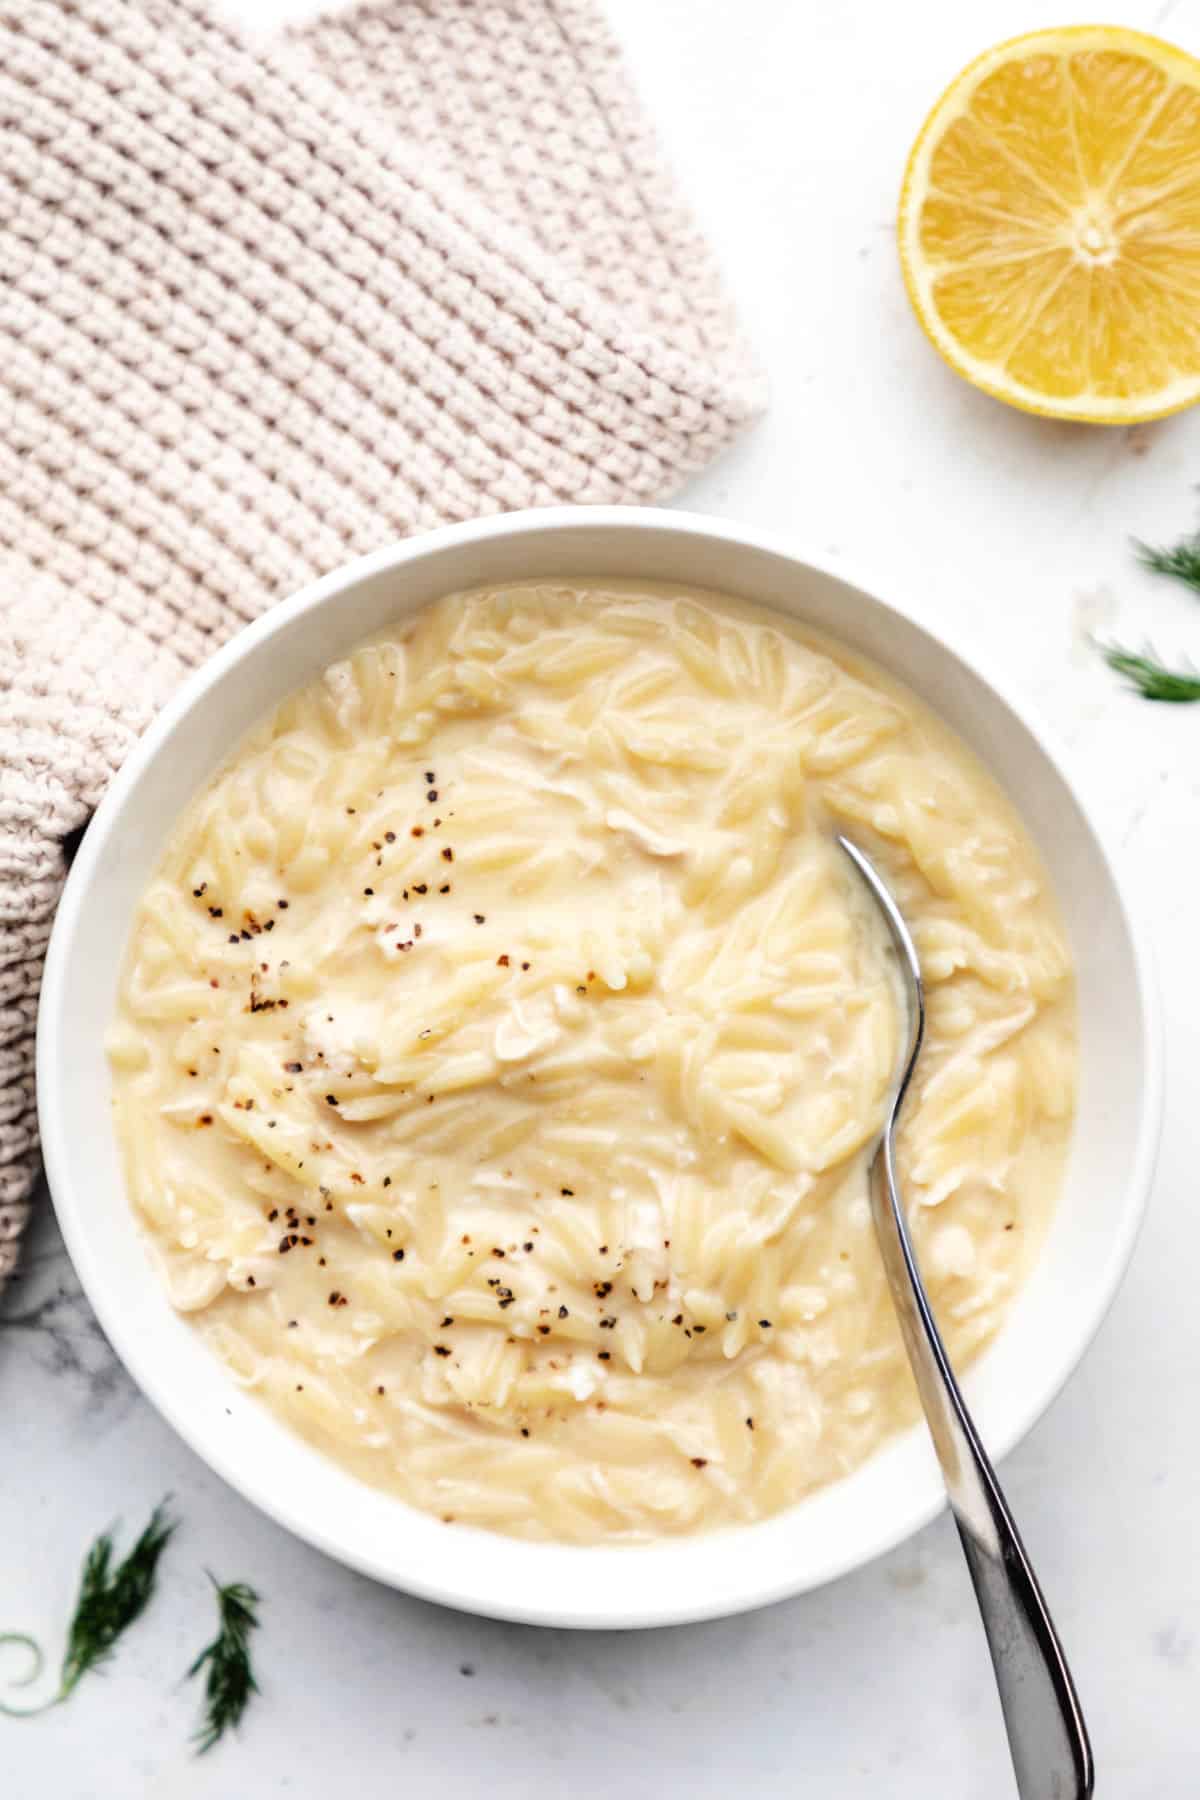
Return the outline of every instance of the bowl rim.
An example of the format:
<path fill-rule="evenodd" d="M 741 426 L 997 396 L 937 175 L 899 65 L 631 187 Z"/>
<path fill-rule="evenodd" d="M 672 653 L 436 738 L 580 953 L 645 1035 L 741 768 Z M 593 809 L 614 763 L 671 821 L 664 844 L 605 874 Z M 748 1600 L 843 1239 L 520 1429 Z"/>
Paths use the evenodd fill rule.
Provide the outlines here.
<path fill-rule="evenodd" d="M 67 875 L 47 948 L 37 1020 L 36 1091 L 44 1165 L 58 1224 L 83 1291 L 113 1349 L 157 1411 L 195 1453 L 239 1494 L 302 1540 L 367 1576 L 436 1603 L 511 1621 L 569 1628 L 643 1628 L 697 1622 L 747 1611 L 815 1589 L 877 1559 L 929 1523 L 946 1505 L 944 1494 L 902 1510 L 898 1522 L 884 1522 L 869 1541 L 827 1558 L 817 1573 L 798 1576 L 785 1568 L 746 1582 L 735 1597 L 651 1603 L 597 1617 L 549 1600 L 499 1603 L 418 1567 L 399 1571 L 372 1553 L 301 1517 L 267 1477 L 244 1470 L 188 1411 L 119 1312 L 87 1229 L 87 1207 L 73 1180 L 58 1073 L 66 1066 L 59 1024 L 69 1014 L 63 1003 L 75 938 L 96 864 L 123 811 L 127 797 L 182 723 L 247 655 L 301 617 L 365 580 L 448 550 L 529 534 L 611 529 L 716 541 L 765 555 L 855 589 L 985 686 L 1015 718 L 1059 776 L 1096 843 L 1127 938 L 1141 1007 L 1142 1100 L 1118 1230 L 1111 1236 L 1103 1280 L 1095 1282 L 1075 1344 L 991 1452 L 997 1463 L 1021 1442 L 1060 1394 L 1096 1336 L 1125 1275 L 1144 1219 L 1156 1160 L 1163 1104 L 1162 1024 L 1158 990 L 1131 864 L 1069 750 L 1003 679 L 984 672 L 958 638 L 924 622 L 920 610 L 850 558 L 813 551 L 787 536 L 689 510 L 657 507 L 575 505 L 528 509 L 448 525 L 362 555 L 306 585 L 242 628 L 183 681 L 129 753 L 98 804 Z M 526 1545 L 555 1556 L 593 1554 L 590 1546 Z M 690 1544 L 754 1531 L 758 1521 L 683 1541 Z M 644 1548 L 630 1546 L 615 1552 L 636 1557 Z M 655 1540 L 651 1552 L 675 1540 Z"/>

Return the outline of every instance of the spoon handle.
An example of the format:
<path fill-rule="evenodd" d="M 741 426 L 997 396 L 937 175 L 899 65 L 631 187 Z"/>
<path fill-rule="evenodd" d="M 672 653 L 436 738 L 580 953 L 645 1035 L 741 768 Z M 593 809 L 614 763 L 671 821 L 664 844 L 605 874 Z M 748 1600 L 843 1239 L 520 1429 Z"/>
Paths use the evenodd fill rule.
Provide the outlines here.
<path fill-rule="evenodd" d="M 921 1280 L 900 1202 L 895 1175 L 892 1132 L 889 1128 L 874 1162 L 874 1220 L 906 1347 L 931 1432 L 978 1601 L 995 1672 L 1020 1800 L 1087 1800 L 1094 1790 L 1094 1767 L 1089 1739 L 1068 1665 L 1040 1589 L 999 1484 L 957 1384 Z"/>

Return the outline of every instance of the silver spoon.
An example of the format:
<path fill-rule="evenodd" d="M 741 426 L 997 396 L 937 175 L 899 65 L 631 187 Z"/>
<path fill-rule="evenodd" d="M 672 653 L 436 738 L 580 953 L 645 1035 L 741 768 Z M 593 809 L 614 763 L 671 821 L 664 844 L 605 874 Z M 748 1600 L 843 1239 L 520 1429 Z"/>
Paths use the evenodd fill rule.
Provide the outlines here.
<path fill-rule="evenodd" d="M 898 1191 L 895 1152 L 897 1122 L 923 1041 L 925 1018 L 924 990 L 916 948 L 898 906 L 875 867 L 857 846 L 841 836 L 837 840 L 868 887 L 886 922 L 905 976 L 909 1001 L 909 1035 L 899 1078 L 872 1162 L 870 1180 L 874 1225 L 902 1333 L 969 1568 L 991 1654 L 1021 1800 L 1085 1800 L 1094 1790 L 1094 1766 L 1089 1738 L 1067 1662 L 1039 1586 L 1000 1487 L 957 1384 L 924 1289 Z"/>

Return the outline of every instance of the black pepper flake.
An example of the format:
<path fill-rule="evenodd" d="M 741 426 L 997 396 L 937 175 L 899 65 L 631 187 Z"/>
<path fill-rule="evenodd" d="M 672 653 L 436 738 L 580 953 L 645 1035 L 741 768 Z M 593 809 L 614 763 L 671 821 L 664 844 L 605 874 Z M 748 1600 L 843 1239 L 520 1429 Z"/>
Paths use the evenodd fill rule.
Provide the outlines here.
<path fill-rule="evenodd" d="M 223 908 L 216 906 L 210 906 L 208 909 L 209 915 L 215 919 L 223 918 Z"/>
<path fill-rule="evenodd" d="M 531 965 L 528 961 L 524 961 L 520 964 L 522 971 L 529 971 Z"/>
<path fill-rule="evenodd" d="M 437 779 L 434 771 L 425 771 L 424 778 L 426 785 L 432 784 Z"/>
<path fill-rule="evenodd" d="M 446 1328 L 454 1326 L 454 1318 L 451 1316 L 444 1316 L 441 1322 L 441 1328 Z"/>
<path fill-rule="evenodd" d="M 478 925 L 482 925 L 485 921 L 485 915 L 474 913 L 473 916 L 474 922 Z"/>
<path fill-rule="evenodd" d="M 298 1328 L 298 1320 L 292 1319 L 287 1322 L 287 1328 Z"/>
<path fill-rule="evenodd" d="M 497 959 L 497 966 L 506 967 L 510 966 L 510 957 L 506 954 L 502 954 Z"/>
<path fill-rule="evenodd" d="M 609 1248 L 607 1244 L 602 1244 L 599 1248 L 598 1254 L 602 1255 L 607 1254 Z"/>
<path fill-rule="evenodd" d="M 451 887 L 449 883 L 441 885 L 438 890 L 439 894 L 444 895 L 450 893 Z"/>
<path fill-rule="evenodd" d="M 529 1429 L 526 1427 L 521 1427 L 521 1437 L 528 1439 L 530 1435 Z"/>
<path fill-rule="evenodd" d="M 302 1072 L 303 1064 L 298 1061 L 290 1061 L 282 1065 L 286 1073 L 297 1073 Z"/>
<path fill-rule="evenodd" d="M 365 896 L 373 896 L 375 890 L 371 887 L 366 887 L 362 890 Z"/>
<path fill-rule="evenodd" d="M 193 897 L 197 898 L 201 898 L 207 890 L 207 882 L 202 882 L 199 886 L 193 889 Z"/>
<path fill-rule="evenodd" d="M 574 1197 L 574 1190 L 564 1186 L 560 1188 L 561 1195 L 565 1197 Z"/>
<path fill-rule="evenodd" d="M 396 834 L 391 830 L 385 832 L 384 837 L 386 842 L 390 844 L 396 842 Z"/>
<path fill-rule="evenodd" d="M 702 1324 L 695 1324 L 693 1328 L 696 1334 L 702 1334 L 706 1332 L 707 1327 Z"/>
<path fill-rule="evenodd" d="M 763 1329 L 770 1329 L 772 1322 L 768 1319 L 763 1318 L 758 1320 L 759 1327 Z"/>
<path fill-rule="evenodd" d="M 729 1322 L 733 1322 L 737 1320 L 738 1314 L 736 1310 L 735 1310 L 725 1312 L 725 1319 Z"/>
<path fill-rule="evenodd" d="M 558 1309 L 558 1318 L 561 1320 L 566 1319 L 569 1315 L 567 1305 L 560 1305 Z"/>
<path fill-rule="evenodd" d="M 238 933 L 231 933 L 228 940 L 232 944 L 236 944 L 239 942 Z"/>
<path fill-rule="evenodd" d="M 272 919 L 267 921 L 266 921 L 263 927 L 264 931 L 269 932 L 273 930 L 276 922 Z"/>
<path fill-rule="evenodd" d="M 392 1184 L 392 1179 L 389 1174 L 382 1179 L 382 1187 L 386 1189 Z"/>
<path fill-rule="evenodd" d="M 674 1326 L 680 1326 L 683 1322 L 683 1316 L 681 1313 L 674 1316 L 671 1322 Z"/>
<path fill-rule="evenodd" d="M 444 1345 L 435 1345 L 434 1350 L 436 1355 L 445 1358 L 450 1356 L 451 1352 L 450 1348 Z"/>
<path fill-rule="evenodd" d="M 752 1431 L 755 1429 L 755 1425 L 753 1417 L 747 1417 L 745 1420 L 746 1427 Z"/>
<path fill-rule="evenodd" d="M 532 1253 L 534 1246 L 531 1241 L 526 1241 L 522 1247 L 525 1253 Z"/>
<path fill-rule="evenodd" d="M 593 1284 L 593 1290 L 598 1298 L 605 1298 L 612 1290 L 613 1285 L 611 1281 L 601 1281 Z"/>
<path fill-rule="evenodd" d="M 705 1467 L 708 1459 L 700 1457 L 694 1457 L 690 1459 L 693 1466 L 698 1469 Z"/>
<path fill-rule="evenodd" d="M 289 901 L 285 898 L 279 898 L 276 903 L 279 910 L 287 910 L 289 906 Z"/>
<path fill-rule="evenodd" d="M 277 1219 L 279 1210 L 277 1207 L 272 1209 L 267 1213 L 267 1218 L 270 1223 Z"/>
<path fill-rule="evenodd" d="M 336 1107 L 339 1103 L 338 1098 L 332 1094 L 327 1094 L 325 1098 L 328 1105 Z"/>
<path fill-rule="evenodd" d="M 331 1291 L 328 1297 L 328 1303 L 330 1307 L 338 1308 L 344 1306 L 348 1303 L 346 1297 L 337 1289 Z"/>
<path fill-rule="evenodd" d="M 611 1354 L 607 1350 L 598 1352 L 598 1360 L 607 1361 L 611 1360 Z"/>
<path fill-rule="evenodd" d="M 403 1248 L 399 1248 L 393 1251 L 392 1256 L 393 1261 L 398 1262 L 402 1262 L 405 1257 L 405 1252 Z"/>
<path fill-rule="evenodd" d="M 198 1123 L 199 1126 L 211 1126 L 213 1122 L 213 1115 L 207 1113 L 199 1116 Z"/>
<path fill-rule="evenodd" d="M 424 828 L 419 826 L 414 826 L 411 830 L 411 835 L 415 838 L 421 838 L 424 834 Z"/>
<path fill-rule="evenodd" d="M 420 884 L 414 884 L 414 892 L 420 895 L 425 895 L 428 890 L 427 884 L 422 883 Z"/>
<path fill-rule="evenodd" d="M 428 803 L 435 803 L 438 798 L 438 790 L 430 788 L 426 796 Z"/>
<path fill-rule="evenodd" d="M 441 852 L 442 859 L 447 862 L 451 862 L 455 859 L 452 847 L 444 846 Z"/>
<path fill-rule="evenodd" d="M 542 1324 L 538 1324 L 537 1328 L 538 1334 L 547 1335 L 550 1333 L 550 1326 Z"/>
<path fill-rule="evenodd" d="M 247 1274 L 247 1284 L 250 1288 L 256 1286 L 256 1280 L 253 1274 Z"/>
<path fill-rule="evenodd" d="M 460 1667 L 460 1674 L 465 1677 L 473 1677 L 475 1673 L 475 1669 L 472 1665 L 463 1663 Z"/>

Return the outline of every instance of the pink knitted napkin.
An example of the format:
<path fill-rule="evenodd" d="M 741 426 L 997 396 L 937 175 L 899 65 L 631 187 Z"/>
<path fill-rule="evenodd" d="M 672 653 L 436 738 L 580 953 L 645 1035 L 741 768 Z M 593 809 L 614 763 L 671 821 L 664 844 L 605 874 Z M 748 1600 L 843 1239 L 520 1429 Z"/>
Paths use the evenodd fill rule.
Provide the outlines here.
<path fill-rule="evenodd" d="M 526 505 L 661 499 L 721 450 L 761 405 L 761 393 L 705 247 L 675 191 L 594 0 L 394 0 L 330 18 L 274 47 L 251 47 L 195 0 L 0 0 L 0 1140 L 0 1282 L 12 1269 L 37 1161 L 31 1053 L 41 961 L 64 872 L 63 839 L 83 825 L 129 745 L 186 671 L 277 598 L 356 554 L 440 522 Z"/>

